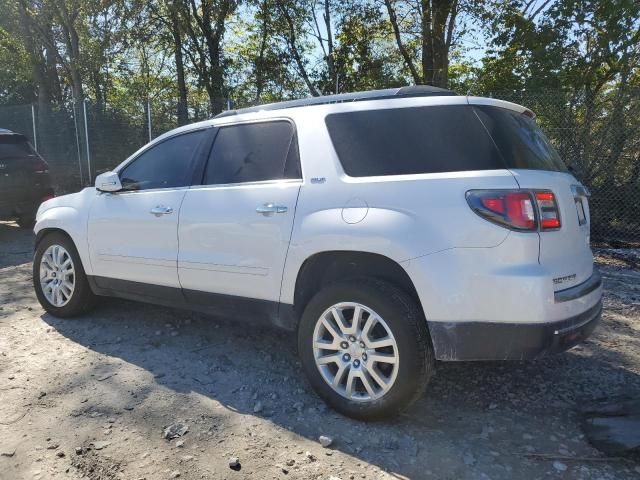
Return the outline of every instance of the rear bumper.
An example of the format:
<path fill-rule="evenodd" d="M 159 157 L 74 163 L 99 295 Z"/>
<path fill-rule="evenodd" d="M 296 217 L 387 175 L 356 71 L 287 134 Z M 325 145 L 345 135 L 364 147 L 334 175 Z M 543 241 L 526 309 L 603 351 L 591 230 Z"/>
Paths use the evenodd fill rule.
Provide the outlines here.
<path fill-rule="evenodd" d="M 462 322 L 429 322 L 429 328 L 434 344 L 436 356 L 439 360 L 456 361 L 487 360 L 518 360 L 531 359 L 567 350 L 586 339 L 593 331 L 601 318 L 602 304 L 601 300 L 588 310 L 565 320 L 547 323 L 526 324 L 518 323 Z"/>
<path fill-rule="evenodd" d="M 576 257 L 574 264 L 565 273 L 550 265 L 541 264 L 530 252 L 536 252 L 537 239 L 512 234 L 501 246 L 494 248 L 464 248 L 452 249 L 405 262 L 404 266 L 415 286 L 427 320 L 437 360 L 494 360 L 529 359 L 568 349 L 588 337 L 596 326 L 601 311 L 602 283 L 599 273 L 593 267 L 591 256 Z M 569 275 L 575 272 L 583 279 L 579 284 L 560 290 L 554 281 L 560 274 Z"/>
<path fill-rule="evenodd" d="M 10 219 L 23 216 L 34 216 L 40 204 L 38 201 L 33 201 L 29 202 L 23 202 L 12 204 L 0 204 L 0 219 Z"/>

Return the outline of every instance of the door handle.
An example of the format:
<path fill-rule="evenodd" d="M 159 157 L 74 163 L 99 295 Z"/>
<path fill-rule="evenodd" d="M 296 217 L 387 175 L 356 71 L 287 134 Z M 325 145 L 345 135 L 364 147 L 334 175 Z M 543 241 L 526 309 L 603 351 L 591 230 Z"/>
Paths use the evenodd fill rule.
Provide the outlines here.
<path fill-rule="evenodd" d="M 256 212 L 265 216 L 271 216 L 276 213 L 285 213 L 288 211 L 288 207 L 280 205 L 275 205 L 271 203 L 266 203 L 256 208 Z"/>
<path fill-rule="evenodd" d="M 168 206 L 158 205 L 150 210 L 150 213 L 156 216 L 156 217 L 160 217 L 161 215 L 165 215 L 170 214 L 173 212 L 173 208 Z"/>

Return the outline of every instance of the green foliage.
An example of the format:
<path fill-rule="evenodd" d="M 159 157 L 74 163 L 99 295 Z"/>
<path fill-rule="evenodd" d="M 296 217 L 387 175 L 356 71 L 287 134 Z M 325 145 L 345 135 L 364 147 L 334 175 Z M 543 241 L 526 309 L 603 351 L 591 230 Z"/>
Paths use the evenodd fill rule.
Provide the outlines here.
<path fill-rule="evenodd" d="M 380 11 L 374 5 L 357 4 L 344 13 L 337 27 L 337 46 L 335 56 L 340 91 L 356 91 L 385 88 L 407 85 L 410 81 L 405 74 L 401 56 L 395 47 L 391 25 L 388 20 L 380 15 Z M 325 82 L 330 80 L 325 76 Z"/>
<path fill-rule="evenodd" d="M 27 103 L 31 103 L 35 97 L 34 86 L 32 81 L 31 68 L 28 55 L 24 47 L 19 41 L 19 39 L 12 35 L 2 27 L 0 27 L 0 103 L 14 104 Z M 0 5 L 0 9 L 5 8 Z"/>

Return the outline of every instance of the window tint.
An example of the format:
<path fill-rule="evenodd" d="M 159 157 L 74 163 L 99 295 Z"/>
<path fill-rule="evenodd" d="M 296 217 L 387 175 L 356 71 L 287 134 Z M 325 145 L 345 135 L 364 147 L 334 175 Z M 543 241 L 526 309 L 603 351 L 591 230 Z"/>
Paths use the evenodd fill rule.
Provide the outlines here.
<path fill-rule="evenodd" d="M 473 170 L 502 169 L 504 165 L 493 143 L 471 108 L 462 105 L 377 110 L 342 113 L 327 115 L 326 122 L 333 144 L 346 173 L 353 177 L 446 172 Z"/>
<path fill-rule="evenodd" d="M 567 171 L 566 167 L 554 148 L 533 119 L 525 115 L 506 109 L 488 106 L 475 107 L 479 117 L 491 135 L 500 150 L 508 168 L 514 168 L 559 171 Z"/>
<path fill-rule="evenodd" d="M 35 152 L 31 146 L 26 140 L 25 138 L 19 135 L 0 135 L 0 158 L 35 156 Z"/>
<path fill-rule="evenodd" d="M 148 149 L 129 164 L 120 172 L 120 179 L 124 189 L 131 190 L 141 190 L 157 188 L 173 188 L 186 186 L 191 183 L 191 161 L 199 145 L 207 134 L 207 130 L 201 130 L 170 138 Z"/>
<path fill-rule="evenodd" d="M 286 121 L 260 123 L 229 126 L 220 128 L 215 140 L 205 173 L 204 185 L 251 182 L 288 178 L 300 178 L 298 151 L 292 124 Z"/>

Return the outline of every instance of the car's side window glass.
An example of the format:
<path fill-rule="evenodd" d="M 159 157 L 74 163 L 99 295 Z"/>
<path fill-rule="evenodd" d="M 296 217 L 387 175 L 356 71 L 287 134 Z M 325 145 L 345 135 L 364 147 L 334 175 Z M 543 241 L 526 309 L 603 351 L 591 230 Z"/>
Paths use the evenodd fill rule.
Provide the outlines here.
<path fill-rule="evenodd" d="M 293 125 L 287 121 L 273 121 L 248 124 L 234 125 L 220 128 L 217 135 L 208 161 L 203 183 L 207 185 L 240 183 L 261 181 L 290 178 L 300 178 L 300 171 L 297 144 Z"/>
<path fill-rule="evenodd" d="M 124 190 L 143 190 L 159 188 L 175 188 L 190 185 L 191 175 L 190 168 L 193 157 L 199 146 L 207 134 L 207 130 L 200 130 L 170 138 L 148 149 L 126 166 L 120 173 L 120 179 Z"/>
<path fill-rule="evenodd" d="M 334 147 L 346 174 L 353 177 L 400 175 L 481 170 L 504 169 L 505 165 L 491 138 L 471 108 L 465 105 L 437 105 L 429 106 L 344 112 L 329 114 L 325 121 Z"/>

